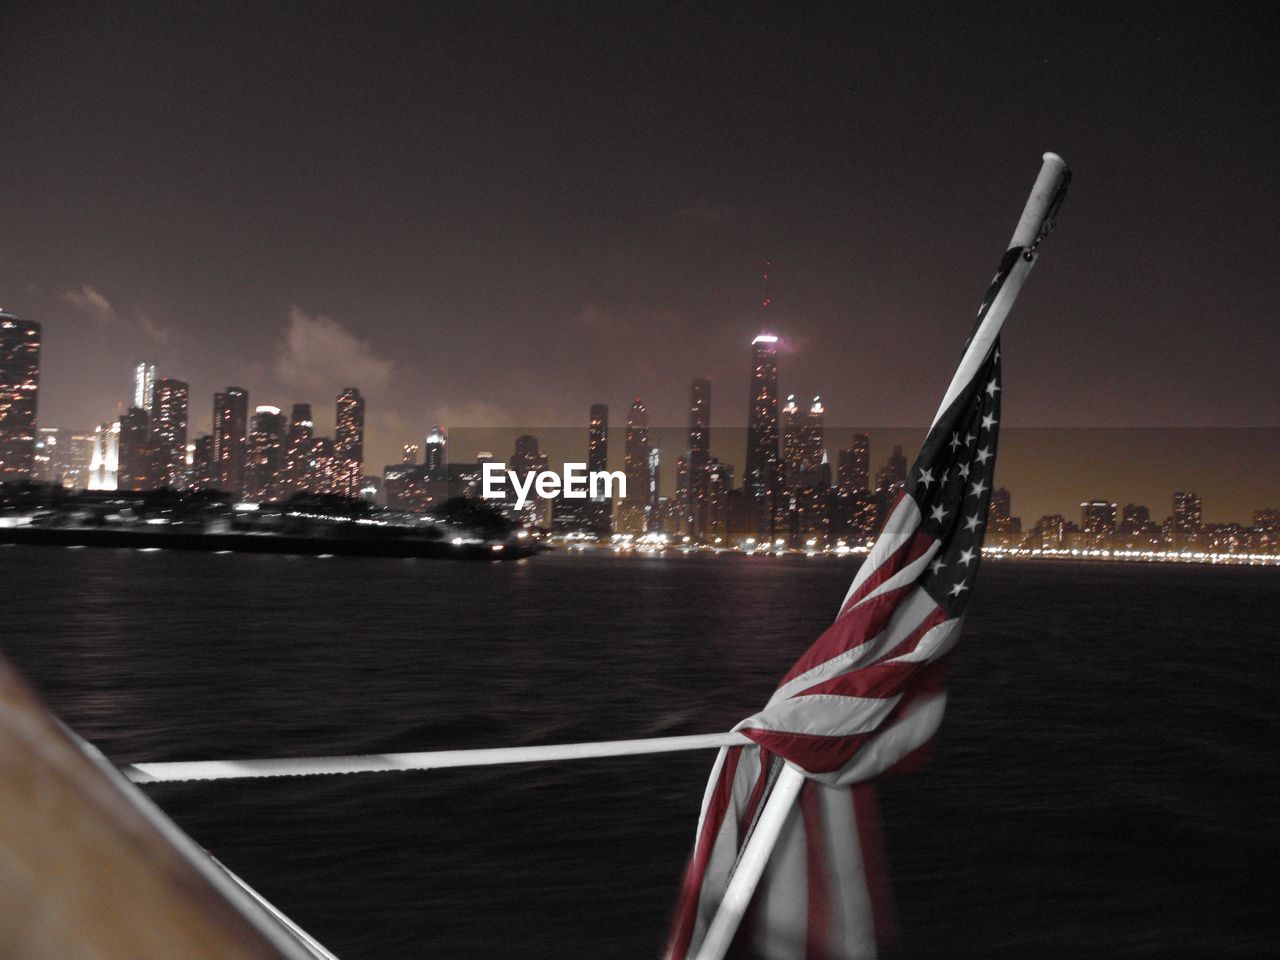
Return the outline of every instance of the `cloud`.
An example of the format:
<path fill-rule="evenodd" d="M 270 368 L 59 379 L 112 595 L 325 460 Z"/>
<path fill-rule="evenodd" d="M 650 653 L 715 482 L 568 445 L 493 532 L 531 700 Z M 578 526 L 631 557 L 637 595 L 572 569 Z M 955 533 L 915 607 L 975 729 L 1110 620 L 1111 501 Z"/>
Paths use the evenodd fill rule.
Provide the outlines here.
<path fill-rule="evenodd" d="M 59 297 L 101 326 L 124 326 L 136 329 L 149 339 L 156 342 L 161 342 L 167 339 L 169 332 L 144 313 L 132 318 L 127 318 L 120 314 L 106 297 L 92 286 L 85 284 L 78 290 L 67 290 Z"/>
<path fill-rule="evenodd" d="M 120 322 L 120 318 L 107 298 L 94 288 L 86 284 L 78 290 L 68 290 L 61 295 L 61 299 L 69 303 L 77 309 L 102 325 L 113 325 Z"/>
<path fill-rule="evenodd" d="M 275 364 L 276 375 L 282 384 L 308 392 L 333 392 L 347 386 L 353 386 L 367 394 L 385 390 L 390 384 L 394 368 L 393 362 L 377 355 L 369 343 L 358 338 L 335 320 L 323 314 L 310 315 L 296 307 L 290 309 L 284 342 Z"/>

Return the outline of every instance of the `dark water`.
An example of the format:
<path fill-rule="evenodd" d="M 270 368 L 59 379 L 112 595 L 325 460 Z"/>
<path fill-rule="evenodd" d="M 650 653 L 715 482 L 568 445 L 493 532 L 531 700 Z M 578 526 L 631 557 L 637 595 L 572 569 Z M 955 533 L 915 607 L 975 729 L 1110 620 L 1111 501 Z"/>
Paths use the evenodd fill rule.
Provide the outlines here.
<path fill-rule="evenodd" d="M 511 565 L 11 548 L 0 551 L 4 606 L 0 644 L 63 718 L 117 762 L 338 754 L 633 737 L 721 731 L 762 704 L 780 674 L 830 619 L 854 569 L 853 561 L 708 557 L 647 559 L 551 556 Z M 1272 957 L 1280 955 L 1280 717 L 1276 650 L 1280 569 L 987 563 L 980 578 L 953 674 L 951 701 L 932 767 L 881 789 L 903 957 Z M 429 773 L 150 786 L 147 791 L 189 833 L 342 958 L 654 957 L 660 947 L 712 755 L 699 754 Z"/>

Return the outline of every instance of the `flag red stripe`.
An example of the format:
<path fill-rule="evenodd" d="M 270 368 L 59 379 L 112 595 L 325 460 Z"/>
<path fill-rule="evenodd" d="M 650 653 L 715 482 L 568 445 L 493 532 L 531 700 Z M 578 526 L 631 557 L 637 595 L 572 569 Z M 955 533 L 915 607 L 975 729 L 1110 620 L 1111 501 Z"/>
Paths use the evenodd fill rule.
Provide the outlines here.
<path fill-rule="evenodd" d="M 676 915 L 673 921 L 671 941 L 668 952 L 670 960 L 686 960 L 696 921 L 703 880 L 712 851 L 731 804 L 732 789 L 743 747 L 729 747 L 716 788 L 709 801 L 701 833 L 697 840 L 694 853 L 685 872 Z"/>
<path fill-rule="evenodd" d="M 905 593 L 916 588 L 917 584 L 913 582 L 878 595 L 836 620 L 814 643 L 798 661 L 779 686 L 783 685 L 839 655 L 881 634 L 898 608 Z"/>
<path fill-rule="evenodd" d="M 886 559 L 859 587 L 843 604 L 841 614 L 853 607 L 885 581 L 919 558 L 936 539 L 933 535 L 919 529 L 914 536 Z"/>
<path fill-rule="evenodd" d="M 864 877 L 871 906 L 875 939 L 880 948 L 897 942 L 898 932 L 893 909 L 892 890 L 883 840 L 883 830 L 874 786 L 870 782 L 854 785 L 850 790 L 861 851 Z"/>
<path fill-rule="evenodd" d="M 807 927 L 805 949 L 806 960 L 825 960 L 829 955 L 831 923 L 829 866 L 827 860 L 824 819 L 818 787 L 811 781 L 805 783 L 800 793 L 799 804 L 803 821 L 806 851 L 807 891 Z"/>

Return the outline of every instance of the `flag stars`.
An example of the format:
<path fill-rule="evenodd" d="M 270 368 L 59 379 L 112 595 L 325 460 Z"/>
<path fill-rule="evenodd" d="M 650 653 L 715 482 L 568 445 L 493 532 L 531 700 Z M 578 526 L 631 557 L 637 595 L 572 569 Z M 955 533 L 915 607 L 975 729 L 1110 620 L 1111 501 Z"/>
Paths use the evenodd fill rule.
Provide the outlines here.
<path fill-rule="evenodd" d="M 981 465 L 985 466 L 987 462 L 992 456 L 992 454 L 989 447 L 984 447 L 979 450 L 975 456 L 975 458 Z"/>
<path fill-rule="evenodd" d="M 979 517 L 979 513 L 977 512 L 965 519 L 965 528 L 967 532 L 975 532 L 981 522 Z"/>
<path fill-rule="evenodd" d="M 929 569 L 935 576 L 939 574 L 942 569 L 945 565 L 943 558 L 938 555 L 929 565 Z"/>
<path fill-rule="evenodd" d="M 963 479 L 968 479 L 971 464 L 967 463 L 961 463 L 957 465 L 956 471 L 958 476 Z"/>
<path fill-rule="evenodd" d="M 993 414 L 988 414 L 982 418 L 981 424 L 983 429 L 989 430 L 998 423 Z"/>
<path fill-rule="evenodd" d="M 931 513 L 931 519 L 941 522 L 947 514 L 947 512 L 941 504 L 933 506 Z"/>
<path fill-rule="evenodd" d="M 1000 391 L 1001 388 L 997 385 L 997 381 L 994 377 L 986 386 L 985 391 L 990 397 L 994 398 L 995 394 Z"/>
<path fill-rule="evenodd" d="M 981 497 L 982 495 L 988 488 L 983 480 L 980 478 L 970 485 L 970 494 L 976 496 Z"/>
<path fill-rule="evenodd" d="M 956 584 L 950 589 L 949 594 L 954 597 L 958 597 L 961 593 L 969 588 L 965 583 L 961 582 Z"/>
<path fill-rule="evenodd" d="M 932 468 L 921 469 L 920 473 L 919 482 L 921 484 L 927 489 L 930 484 L 936 482 L 932 474 Z"/>
<path fill-rule="evenodd" d="M 969 548 L 961 552 L 956 562 L 966 566 L 974 560 L 977 551 L 973 548 Z"/>
<path fill-rule="evenodd" d="M 957 448 L 962 445 L 959 436 L 958 432 L 953 432 L 953 434 L 950 443 L 950 447 L 953 451 Z"/>

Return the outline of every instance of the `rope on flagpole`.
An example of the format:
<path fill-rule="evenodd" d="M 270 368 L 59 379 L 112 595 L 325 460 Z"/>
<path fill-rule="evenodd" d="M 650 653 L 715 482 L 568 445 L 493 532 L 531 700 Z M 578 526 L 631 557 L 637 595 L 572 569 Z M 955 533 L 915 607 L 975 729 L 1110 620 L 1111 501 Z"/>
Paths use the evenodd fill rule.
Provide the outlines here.
<path fill-rule="evenodd" d="M 535 746 L 309 758 L 155 762 L 138 763 L 122 766 L 121 770 L 130 781 L 140 784 L 194 780 L 198 781 L 383 772 L 399 772 L 518 763 L 544 762 L 663 753 L 751 744 L 750 740 L 741 733 L 727 733 Z"/>

